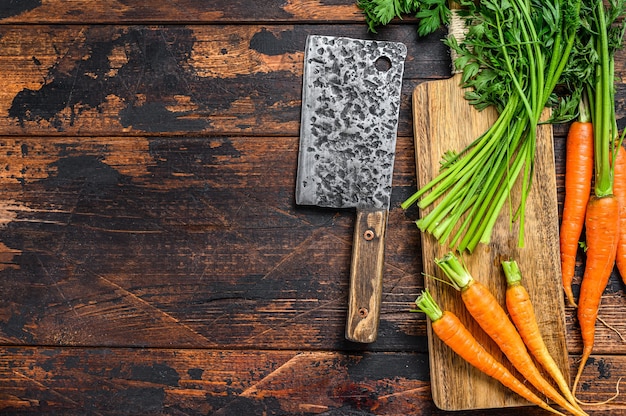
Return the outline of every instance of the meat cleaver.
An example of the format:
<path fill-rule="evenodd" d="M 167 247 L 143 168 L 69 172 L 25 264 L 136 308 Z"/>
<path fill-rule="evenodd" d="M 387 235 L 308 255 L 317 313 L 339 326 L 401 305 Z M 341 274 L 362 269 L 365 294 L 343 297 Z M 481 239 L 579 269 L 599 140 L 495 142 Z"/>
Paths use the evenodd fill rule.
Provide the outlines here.
<path fill-rule="evenodd" d="M 300 140 L 296 189 L 296 204 L 335 208 L 356 208 L 350 277 L 348 312 L 345 335 L 349 341 L 369 343 L 376 341 L 380 312 L 385 236 L 391 194 L 398 119 L 406 47 L 403 43 L 313 35 L 309 35 L 306 42 L 303 83 Z"/>

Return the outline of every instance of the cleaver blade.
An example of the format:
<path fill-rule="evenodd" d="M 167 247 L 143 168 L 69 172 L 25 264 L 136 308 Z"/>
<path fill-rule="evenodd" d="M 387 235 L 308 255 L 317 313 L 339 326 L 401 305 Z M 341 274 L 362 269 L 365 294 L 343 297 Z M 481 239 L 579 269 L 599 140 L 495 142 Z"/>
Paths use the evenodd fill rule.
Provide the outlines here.
<path fill-rule="evenodd" d="M 398 42 L 353 39 L 344 37 L 309 35 L 306 42 L 303 81 L 300 139 L 296 185 L 296 204 L 335 208 L 355 208 L 356 212 L 351 263 L 348 311 L 345 333 L 347 339 L 355 342 L 370 343 L 376 341 L 380 312 L 386 228 L 390 203 L 398 121 L 406 46 Z"/>

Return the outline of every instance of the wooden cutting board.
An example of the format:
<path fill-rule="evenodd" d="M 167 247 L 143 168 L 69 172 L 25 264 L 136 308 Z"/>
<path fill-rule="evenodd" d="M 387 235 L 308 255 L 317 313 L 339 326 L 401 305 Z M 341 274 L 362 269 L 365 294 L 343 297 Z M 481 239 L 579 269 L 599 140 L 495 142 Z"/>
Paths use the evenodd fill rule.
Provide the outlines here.
<path fill-rule="evenodd" d="M 461 255 L 474 278 L 489 286 L 504 307 L 505 278 L 501 268 L 501 260 L 514 259 L 519 265 L 540 322 L 540 328 L 550 351 L 568 380 L 569 370 L 565 338 L 565 316 L 560 274 L 558 227 L 558 214 L 552 133 L 551 125 L 543 125 L 538 132 L 534 181 L 526 210 L 526 235 L 524 248 L 518 248 L 517 222 L 511 227 L 506 207 L 497 222 L 490 245 L 479 245 L 473 253 Z M 419 187 L 424 186 L 438 171 L 441 158 L 445 151 L 462 149 L 491 125 L 496 117 L 495 111 L 476 111 L 463 97 L 464 92 L 460 85 L 460 73 L 447 80 L 427 82 L 416 86 L 413 95 L 413 107 L 417 176 Z M 435 404 L 443 410 L 459 410 L 517 406 L 529 404 L 497 382 L 467 364 L 431 333 L 428 327 L 432 392 Z M 422 232 L 422 250 L 426 285 L 441 307 L 455 312 L 489 351 L 502 360 L 506 361 L 495 345 L 469 316 L 462 305 L 458 291 L 427 276 L 444 277 L 433 260 L 442 256 L 450 250 L 439 244 L 433 236 Z"/>

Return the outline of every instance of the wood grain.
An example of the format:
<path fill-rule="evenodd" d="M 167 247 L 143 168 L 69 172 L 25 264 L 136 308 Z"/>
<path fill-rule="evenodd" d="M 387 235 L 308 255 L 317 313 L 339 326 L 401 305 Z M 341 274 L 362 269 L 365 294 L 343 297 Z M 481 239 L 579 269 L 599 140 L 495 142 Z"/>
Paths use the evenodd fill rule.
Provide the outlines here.
<path fill-rule="evenodd" d="M 135 346 L 168 347 L 325 349 L 330 348 L 352 348 L 344 338 L 355 211 L 322 210 L 294 205 L 298 137 L 132 138 L 124 137 L 60 138 L 0 138 L 0 181 L 4 193 L 0 207 L 1 240 L 4 245 L 0 291 L 6 300 L 0 309 L 0 340 L 12 345 Z M 417 292 L 420 262 L 414 256 L 419 237 L 398 204 L 407 196 L 414 173 L 411 138 L 401 138 L 397 143 L 396 174 L 390 214 L 382 298 L 380 338 L 371 350 L 406 350 L 408 345 L 425 352 L 424 338 L 413 338 L 420 328 L 408 311 Z"/>
<path fill-rule="evenodd" d="M 327 351 L 300 352 L 296 350 L 278 351 L 253 351 L 190 349 L 163 349 L 155 350 L 121 349 L 81 350 L 46 348 L 21 352 L 0 348 L 0 414 L 42 413 L 82 414 L 86 410 L 89 414 L 105 415 L 206 414 L 226 416 L 244 414 L 312 415 L 327 412 L 341 412 L 348 408 L 360 409 L 356 413 L 398 414 L 406 411 L 415 414 L 428 414 L 434 409 L 428 398 L 426 355 L 416 353 L 356 354 Z"/>
<path fill-rule="evenodd" d="M 0 26 L 0 71 L 3 75 L 4 87 L 0 91 L 0 132 L 13 135 L 186 135 L 193 134 L 298 135 L 302 85 L 303 54 L 306 37 L 311 34 L 345 36 L 368 39 L 374 38 L 364 25 L 321 26 L 300 24 L 279 26 L 266 25 L 210 26 L 197 25 L 156 27 L 152 26 L 84 25 L 56 26 Z M 414 28 L 407 26 L 393 26 L 386 31 L 386 37 L 406 41 L 413 64 L 404 71 L 407 78 L 432 78 L 447 71 L 450 59 L 441 53 L 440 32 L 427 39 L 417 40 Z M 410 92 L 416 83 L 406 82 L 403 86 L 403 116 L 397 130 L 404 136 L 410 135 Z"/>
<path fill-rule="evenodd" d="M 382 297 L 386 234 L 388 218 L 388 210 L 357 210 L 353 236 L 350 277 L 350 285 L 348 297 L 348 310 L 346 326 L 346 338 L 354 342 L 369 343 L 373 342 L 377 339 Z"/>
<path fill-rule="evenodd" d="M 511 409 L 484 411 L 460 411 L 449 413 L 437 409 L 431 399 L 427 354 L 414 352 L 356 353 L 334 351 L 252 350 L 97 348 L 76 348 L 48 347 L 30 348 L 0 347 L 0 414 L 50 414 L 139 415 L 172 414 L 203 415 L 269 414 L 286 415 L 346 414 L 363 415 L 428 415 L 483 416 L 510 415 Z M 583 376 L 579 397 L 586 401 L 608 398 L 626 367 L 625 356 L 596 355 L 593 364 L 595 371 Z M 611 405 L 595 406 L 588 411 L 590 415 L 626 416 L 623 398 Z M 534 406 L 515 409 L 515 411 L 529 416 L 545 416 L 546 412 Z"/>
<path fill-rule="evenodd" d="M 509 217 L 504 213 L 495 225 L 491 244 L 481 245 L 469 255 L 462 257 L 473 277 L 490 288 L 503 305 L 505 281 L 500 262 L 511 258 L 518 262 L 538 316 L 542 317 L 540 328 L 545 337 L 548 347 L 563 371 L 568 375 L 563 299 L 560 281 L 558 234 L 558 216 L 551 126 L 545 125 L 538 129 L 534 182 L 527 204 L 525 247 L 518 248 L 516 226 L 511 227 Z M 430 82 L 419 85 L 414 92 L 414 106 L 417 174 L 419 186 L 425 186 L 439 170 L 439 161 L 446 150 L 460 151 L 489 127 L 498 115 L 493 111 L 477 112 L 463 97 L 464 92 L 460 86 L 460 74 L 446 80 Z M 430 332 L 429 343 L 433 397 L 439 407 L 448 410 L 458 410 L 515 406 L 525 403 L 501 385 L 468 365 Z M 425 279 L 425 285 L 442 307 L 456 313 L 477 336 L 480 342 L 501 361 L 505 361 L 503 354 L 468 315 L 456 290 L 434 279 Z M 422 233 L 422 247 L 425 274 L 446 278 L 434 264 L 434 259 L 443 257 L 450 249 L 445 245 L 439 244 L 433 236 Z M 461 390 L 472 394 L 458 394 Z"/>
<path fill-rule="evenodd" d="M 408 311 L 424 283 L 420 236 L 414 224 L 417 209 L 401 210 L 399 206 L 416 188 L 411 98 L 417 84 L 449 77 L 450 57 L 441 41 L 446 30 L 418 39 L 413 19 L 408 17 L 370 34 L 352 0 L 223 1 L 177 0 L 149 3 L 133 0 L 6 0 L 0 7 L 0 363 L 0 415 L 85 414 L 102 415 L 209 414 L 448 415 L 432 402 L 425 318 Z M 387 231 L 379 338 L 365 347 L 346 342 L 344 336 L 354 212 L 296 207 L 293 200 L 300 111 L 302 53 L 306 36 L 311 33 L 404 42 L 407 46 L 392 198 Z M 626 345 L 612 328 L 599 324 L 594 355 L 584 373 L 579 396 L 589 402 L 611 397 L 618 379 L 626 373 Z M 600 314 L 614 329 L 626 334 L 624 286 L 614 273 L 604 296 Z M 626 111 L 626 49 L 616 52 L 616 108 L 620 127 Z M 581 351 L 575 311 L 566 308 L 567 343 L 572 370 Z M 554 128 L 558 202 L 562 204 L 565 124 Z M 590 415 L 626 415 L 623 395 L 609 405 L 589 409 Z M 509 416 L 510 408 L 454 412 L 455 416 Z M 536 408 L 526 407 L 518 411 L 534 416 L 545 414 Z M 583 257 L 573 284 L 578 291 Z"/>
<path fill-rule="evenodd" d="M 200 0 L 172 0 L 147 4 L 136 0 L 93 1 L 85 0 L 23 0 L 3 7 L 0 11 L 0 19 L 6 23 L 22 23 L 89 24 L 140 22 L 163 24 L 168 23 L 192 22 L 208 24 L 222 23 L 267 22 L 296 22 L 304 20 L 314 22 L 359 22 L 363 24 L 363 16 L 353 0 L 335 0 L 331 2 L 319 0 L 267 0 L 263 2 L 252 2 L 244 0 L 233 0 L 229 2 L 217 1 L 208 2 Z"/>

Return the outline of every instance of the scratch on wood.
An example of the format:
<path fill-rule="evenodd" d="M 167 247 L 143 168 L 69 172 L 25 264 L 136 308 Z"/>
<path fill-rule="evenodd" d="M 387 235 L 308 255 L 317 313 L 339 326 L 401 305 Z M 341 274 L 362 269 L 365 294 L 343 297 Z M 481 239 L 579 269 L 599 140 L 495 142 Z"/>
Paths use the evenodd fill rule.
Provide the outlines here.
<path fill-rule="evenodd" d="M 267 280 L 273 272 L 277 270 L 290 259 L 298 255 L 304 256 L 307 247 L 309 247 L 311 241 L 315 241 L 319 239 L 321 234 L 327 231 L 322 229 L 318 229 L 308 237 L 290 251 L 290 253 L 284 256 L 269 270 L 265 274 L 260 280 Z"/>
<path fill-rule="evenodd" d="M 294 324 L 296 322 L 301 318 L 314 314 L 317 310 L 323 309 L 331 305 L 340 305 L 346 302 L 343 296 L 340 298 L 332 299 L 328 301 L 320 303 L 317 307 L 308 308 L 303 312 L 298 313 L 293 317 L 289 319 L 283 321 L 276 325 L 272 325 L 268 328 L 247 338 L 244 342 L 246 344 L 250 344 L 253 340 L 284 327 L 290 324 Z M 316 331 L 312 325 L 306 328 L 309 332 L 308 337 L 312 337 L 311 332 Z M 304 332 L 299 335 L 304 336 Z"/>
<path fill-rule="evenodd" d="M 400 391 L 396 391 L 390 394 L 382 395 L 378 397 L 380 401 L 385 402 L 391 402 L 395 398 L 406 396 L 416 395 L 419 396 L 430 395 L 430 386 L 425 384 L 423 387 L 412 388 Z"/>
<path fill-rule="evenodd" d="M 290 379 L 289 373 L 293 372 L 297 373 L 301 371 L 312 364 L 309 363 L 319 363 L 330 360 L 333 361 L 339 359 L 341 354 L 332 352 L 304 352 L 297 354 L 270 373 L 242 392 L 240 396 L 251 398 L 259 395 L 263 395 L 262 391 L 271 386 L 275 379 L 279 379 L 283 377 Z"/>
<path fill-rule="evenodd" d="M 53 285 L 57 291 L 61 299 L 68 307 L 73 314 L 77 317 L 79 316 L 76 310 L 71 302 L 67 298 L 61 288 L 57 280 L 52 277 L 44 263 L 41 259 L 39 255 L 35 252 L 35 257 L 45 275 L 50 281 Z"/>
<path fill-rule="evenodd" d="M 183 323 L 182 322 L 166 312 L 156 307 L 135 294 L 129 291 L 102 275 L 94 273 L 97 277 L 109 285 L 113 287 L 128 299 L 145 306 L 151 310 L 158 312 L 158 314 L 165 318 L 165 320 L 175 324 L 178 326 L 183 328 L 200 340 L 202 345 L 210 345 L 215 346 L 217 343 L 202 335 L 189 326 Z"/>
<path fill-rule="evenodd" d="M 78 408 L 79 403 L 73 400 L 69 397 L 63 394 L 58 391 L 47 386 L 39 381 L 28 376 L 13 369 L 13 374 L 26 380 L 31 383 L 32 383 L 41 389 L 47 391 L 63 400 L 64 401 L 69 403 Z M 100 413 L 96 412 L 94 414 L 100 415 Z"/>

